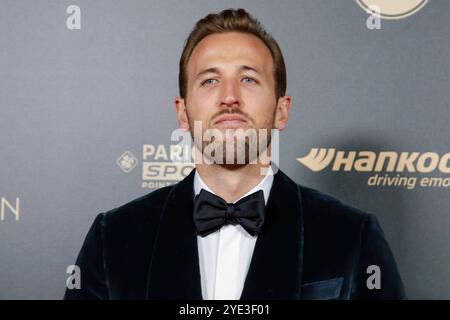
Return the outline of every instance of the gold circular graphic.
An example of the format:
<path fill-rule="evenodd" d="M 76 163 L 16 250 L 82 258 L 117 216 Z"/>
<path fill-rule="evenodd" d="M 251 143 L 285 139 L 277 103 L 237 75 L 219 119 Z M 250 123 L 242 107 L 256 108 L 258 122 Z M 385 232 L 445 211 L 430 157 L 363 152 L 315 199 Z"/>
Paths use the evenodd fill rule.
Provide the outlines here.
<path fill-rule="evenodd" d="M 414 14 L 423 8 L 427 4 L 428 0 L 356 0 L 359 6 L 365 11 L 375 16 L 385 19 L 402 19 Z M 376 12 L 370 8 L 372 6 L 377 8 Z M 379 13 L 377 12 L 379 9 Z"/>

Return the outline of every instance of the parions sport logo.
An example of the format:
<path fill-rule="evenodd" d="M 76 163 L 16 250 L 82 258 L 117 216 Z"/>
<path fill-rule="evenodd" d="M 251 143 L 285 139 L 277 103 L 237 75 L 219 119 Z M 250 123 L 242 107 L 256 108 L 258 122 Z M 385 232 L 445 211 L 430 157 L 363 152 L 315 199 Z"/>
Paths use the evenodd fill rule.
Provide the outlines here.
<path fill-rule="evenodd" d="M 142 147 L 142 152 L 140 157 L 129 151 L 125 151 L 116 161 L 117 165 L 127 174 L 136 168 L 141 168 L 141 179 L 142 177 L 141 188 L 155 189 L 174 184 L 180 181 L 190 173 L 195 166 L 192 160 L 192 149 L 178 145 L 171 145 L 167 146 L 163 144 L 156 145 L 152 144 L 144 144 Z M 141 164 L 139 167 L 139 159 L 137 158 L 141 158 Z"/>
<path fill-rule="evenodd" d="M 417 186 L 424 187 L 450 187 L 450 152 L 442 154 L 435 152 L 408 152 L 386 151 L 377 152 L 371 151 L 347 151 L 337 150 L 333 148 L 312 148 L 306 156 L 297 159 L 298 162 L 314 172 L 323 171 L 328 168 L 335 172 L 340 171 L 352 173 L 356 172 L 361 173 L 376 173 L 368 178 L 367 185 L 373 187 L 404 187 L 411 190 Z"/>
<path fill-rule="evenodd" d="M 144 144 L 142 148 L 142 182 L 141 187 L 144 188 L 154 189 L 173 184 L 180 181 L 190 173 L 194 169 L 195 165 L 193 161 L 186 161 L 186 159 L 192 159 L 192 148 L 183 147 L 179 145 L 171 145 L 167 147 L 161 144 L 159 145 Z"/>

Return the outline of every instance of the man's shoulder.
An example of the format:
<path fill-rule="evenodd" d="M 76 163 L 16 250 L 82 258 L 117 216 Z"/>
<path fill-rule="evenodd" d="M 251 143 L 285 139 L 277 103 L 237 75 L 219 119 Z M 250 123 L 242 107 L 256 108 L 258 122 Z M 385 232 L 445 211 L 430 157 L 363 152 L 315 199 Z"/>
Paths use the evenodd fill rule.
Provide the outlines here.
<path fill-rule="evenodd" d="M 297 184 L 299 188 L 303 213 L 306 219 L 309 219 L 315 221 L 325 221 L 332 224 L 335 223 L 354 223 L 359 224 L 373 216 L 373 214 L 363 210 L 347 202 L 332 195 L 304 185 Z"/>
<path fill-rule="evenodd" d="M 109 223 L 117 221 L 129 220 L 133 220 L 137 222 L 141 221 L 158 219 L 163 209 L 169 194 L 173 187 L 173 186 L 168 186 L 157 189 L 142 196 L 134 199 L 118 207 L 112 209 L 103 213 L 104 220 Z"/>
<path fill-rule="evenodd" d="M 344 201 L 333 196 L 309 187 L 300 186 L 300 190 L 303 215 L 305 243 L 305 252 L 315 255 L 315 259 L 322 265 L 332 264 L 334 259 L 348 259 L 349 255 L 357 254 L 363 242 L 371 237 L 378 240 L 381 233 L 378 225 L 376 216 Z M 309 269 L 314 275 L 314 272 Z"/>

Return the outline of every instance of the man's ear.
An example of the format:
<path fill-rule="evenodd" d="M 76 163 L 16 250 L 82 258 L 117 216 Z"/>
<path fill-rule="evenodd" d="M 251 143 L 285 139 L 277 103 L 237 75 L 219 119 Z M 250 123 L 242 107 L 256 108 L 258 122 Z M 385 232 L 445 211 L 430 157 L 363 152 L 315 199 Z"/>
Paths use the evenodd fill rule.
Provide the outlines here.
<path fill-rule="evenodd" d="M 275 115 L 275 128 L 281 131 L 284 130 L 287 124 L 290 110 L 291 108 L 292 102 L 292 98 L 289 96 L 283 96 L 278 99 L 276 112 Z"/>
<path fill-rule="evenodd" d="M 175 100 L 175 105 L 179 127 L 179 128 L 187 130 L 189 130 L 189 124 L 186 110 L 185 101 L 184 99 L 180 97 L 176 97 Z"/>

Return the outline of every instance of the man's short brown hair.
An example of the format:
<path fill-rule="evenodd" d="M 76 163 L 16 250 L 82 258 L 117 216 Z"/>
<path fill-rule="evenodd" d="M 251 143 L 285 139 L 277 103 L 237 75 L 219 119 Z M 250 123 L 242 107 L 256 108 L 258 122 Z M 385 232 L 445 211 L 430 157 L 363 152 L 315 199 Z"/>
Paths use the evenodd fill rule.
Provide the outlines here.
<path fill-rule="evenodd" d="M 217 13 L 212 13 L 198 21 L 186 40 L 180 60 L 179 65 L 179 93 L 181 98 L 186 98 L 187 90 L 187 64 L 192 53 L 197 44 L 204 38 L 209 35 L 217 33 L 236 32 L 246 33 L 254 35 L 263 41 L 270 51 L 273 59 L 275 86 L 275 92 L 277 99 L 285 95 L 286 87 L 286 69 L 284 59 L 281 50 L 276 41 L 262 26 L 259 21 L 243 9 L 227 9 Z"/>

